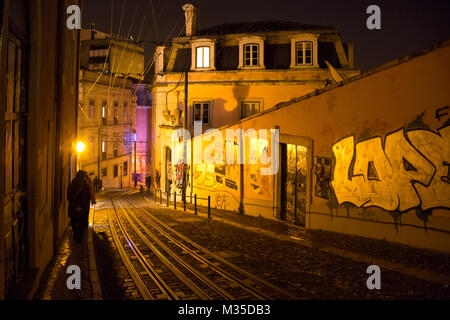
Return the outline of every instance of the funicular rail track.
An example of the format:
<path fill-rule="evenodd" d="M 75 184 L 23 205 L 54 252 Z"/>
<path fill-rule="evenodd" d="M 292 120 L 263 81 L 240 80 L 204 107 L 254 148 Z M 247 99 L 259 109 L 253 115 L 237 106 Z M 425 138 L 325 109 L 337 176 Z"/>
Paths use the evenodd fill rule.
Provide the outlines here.
<path fill-rule="evenodd" d="M 134 267 L 128 257 L 122 257 L 126 266 L 144 299 L 228 299 L 232 300 L 239 299 L 297 299 L 294 295 L 252 274 L 188 239 L 157 218 L 146 208 L 137 207 L 133 202 L 124 198 L 116 200 L 110 199 L 113 205 L 115 219 L 110 216 L 110 222 L 113 235 L 118 228 L 122 235 L 122 240 L 115 234 L 114 241 L 123 242 L 115 245 L 122 247 L 122 251 L 126 251 L 123 247 L 129 246 L 128 252 L 134 255 L 138 267 Z M 145 292 L 150 291 L 150 296 Z M 119 228 L 114 227 L 117 223 Z M 136 270 L 141 270 L 140 274 Z M 126 262 L 127 258 L 130 263 Z"/>

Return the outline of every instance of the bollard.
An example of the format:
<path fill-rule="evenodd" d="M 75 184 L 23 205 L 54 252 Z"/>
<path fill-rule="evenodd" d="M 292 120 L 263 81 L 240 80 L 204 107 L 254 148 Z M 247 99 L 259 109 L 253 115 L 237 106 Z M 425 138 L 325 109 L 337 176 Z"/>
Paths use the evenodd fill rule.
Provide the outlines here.
<path fill-rule="evenodd" d="M 198 215 L 197 210 L 197 196 L 195 193 L 195 200 L 194 205 L 195 211 L 195 215 Z"/>
<path fill-rule="evenodd" d="M 167 206 L 168 208 L 170 204 L 170 191 L 168 191 L 167 193 L 166 191 Z"/>
<path fill-rule="evenodd" d="M 160 188 L 160 203 L 162 206 L 162 191 Z"/>
<path fill-rule="evenodd" d="M 176 211 L 176 200 L 177 202 L 176 197 L 176 190 L 174 193 L 174 208 Z"/>
<path fill-rule="evenodd" d="M 211 211 L 210 202 L 211 198 L 212 197 L 208 196 L 208 219 L 210 219 L 211 215 Z"/>
<path fill-rule="evenodd" d="M 186 211 L 186 196 L 184 196 L 184 200 L 183 203 L 184 209 L 183 207 L 185 213 Z"/>

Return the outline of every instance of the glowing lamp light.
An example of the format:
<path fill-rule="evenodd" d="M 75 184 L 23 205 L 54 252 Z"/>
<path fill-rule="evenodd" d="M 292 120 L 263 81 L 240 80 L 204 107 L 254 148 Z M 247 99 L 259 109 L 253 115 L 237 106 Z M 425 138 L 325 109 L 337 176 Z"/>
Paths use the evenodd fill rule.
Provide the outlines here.
<path fill-rule="evenodd" d="M 83 142 L 79 141 L 76 146 L 76 149 L 77 153 L 82 154 L 80 153 L 84 152 L 85 148 L 85 144 Z"/>

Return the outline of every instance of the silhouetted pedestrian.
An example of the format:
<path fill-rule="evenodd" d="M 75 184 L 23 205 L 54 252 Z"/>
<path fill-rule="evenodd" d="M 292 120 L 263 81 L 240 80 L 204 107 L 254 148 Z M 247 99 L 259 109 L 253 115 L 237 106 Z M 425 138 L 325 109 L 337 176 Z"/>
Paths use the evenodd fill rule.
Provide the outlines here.
<path fill-rule="evenodd" d="M 147 191 L 150 192 L 150 191 L 152 180 L 151 174 L 147 174 L 146 177 L 146 183 Z"/>
<path fill-rule="evenodd" d="M 95 193 L 92 181 L 89 177 L 86 171 L 79 170 L 76 176 L 70 184 L 68 190 L 69 210 L 69 216 L 71 219 L 71 223 L 74 239 L 78 242 L 82 241 L 84 231 L 88 226 L 90 203 L 95 204 Z"/>
<path fill-rule="evenodd" d="M 96 193 L 98 193 L 100 189 L 100 182 L 97 176 L 95 176 L 94 180 L 93 178 L 93 182 L 94 188 Z"/>

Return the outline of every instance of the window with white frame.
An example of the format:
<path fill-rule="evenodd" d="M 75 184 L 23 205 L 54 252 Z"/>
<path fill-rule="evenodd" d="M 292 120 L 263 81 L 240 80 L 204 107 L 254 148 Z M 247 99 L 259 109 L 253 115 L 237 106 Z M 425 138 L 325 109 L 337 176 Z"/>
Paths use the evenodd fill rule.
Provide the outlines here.
<path fill-rule="evenodd" d="M 243 118 L 259 113 L 261 110 L 261 106 L 260 101 L 242 101 L 241 104 L 241 118 Z"/>
<path fill-rule="evenodd" d="M 209 125 L 210 123 L 209 119 L 210 111 L 210 103 L 208 102 L 195 102 L 193 105 L 193 121 L 196 122 L 202 122 L 202 125 Z"/>
<path fill-rule="evenodd" d="M 243 36 L 238 39 L 239 49 L 239 62 L 238 69 L 264 69 L 264 45 L 265 37 L 261 36 Z"/>
<path fill-rule="evenodd" d="M 215 70 L 215 39 L 196 39 L 191 41 L 191 71 L 208 71 Z"/>
<path fill-rule="evenodd" d="M 313 63 L 313 43 L 310 41 L 298 41 L 300 42 L 296 42 L 296 65 L 312 65 Z"/>
<path fill-rule="evenodd" d="M 318 59 L 318 40 L 319 34 L 305 33 L 301 33 L 291 36 L 291 59 L 290 68 L 319 68 Z"/>
<path fill-rule="evenodd" d="M 210 48 L 211 47 L 207 46 L 196 47 L 196 68 L 209 68 L 210 66 Z"/>
<path fill-rule="evenodd" d="M 259 45 L 257 44 L 245 44 L 243 50 L 244 48 L 244 55 L 243 60 L 244 58 L 243 65 L 246 66 L 259 66 Z"/>

